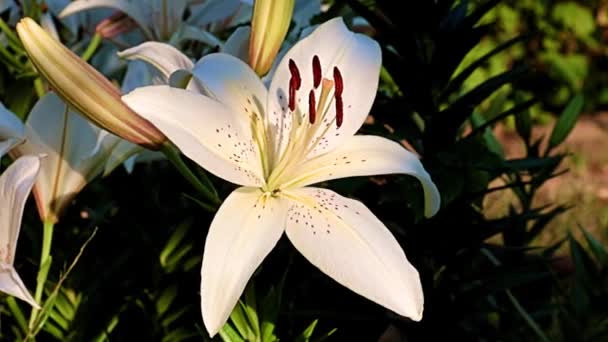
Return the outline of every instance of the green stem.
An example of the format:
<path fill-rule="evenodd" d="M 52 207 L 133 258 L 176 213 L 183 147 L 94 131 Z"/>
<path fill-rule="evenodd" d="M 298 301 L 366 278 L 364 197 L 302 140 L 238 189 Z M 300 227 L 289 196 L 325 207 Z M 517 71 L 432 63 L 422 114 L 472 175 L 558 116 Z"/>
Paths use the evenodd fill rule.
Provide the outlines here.
<path fill-rule="evenodd" d="M 102 41 L 102 38 L 100 34 L 96 33 L 92 38 L 88 45 L 86 49 L 81 56 L 81 57 L 84 61 L 88 62 L 91 57 L 92 57 Z"/>
<path fill-rule="evenodd" d="M 200 179 L 196 176 L 184 162 L 181 157 L 178 149 L 170 143 L 165 143 L 161 149 L 161 151 L 167 158 L 177 169 L 182 175 L 195 189 L 215 206 L 219 205 L 221 202 L 216 191 L 210 181 L 206 176 L 204 180 L 206 184 L 203 184 Z"/>
<path fill-rule="evenodd" d="M 41 78 L 39 77 L 34 80 L 34 88 L 39 99 L 40 98 L 44 96 L 46 92 Z"/>
<path fill-rule="evenodd" d="M 54 227 L 54 222 L 50 221 L 45 221 L 43 224 L 43 237 L 41 254 L 39 268 L 37 278 L 37 284 L 34 298 L 37 303 L 41 304 L 41 301 L 50 266 L 51 260 L 50 250 L 51 252 L 52 239 Z M 29 323 L 30 330 L 32 328 L 34 324 L 40 310 L 33 308 L 31 312 Z"/>
<path fill-rule="evenodd" d="M 12 47 L 21 45 L 20 44 L 20 42 L 17 36 L 10 28 L 6 22 L 0 17 L 0 29 L 4 32 L 7 37 L 8 41 L 11 45 Z"/>

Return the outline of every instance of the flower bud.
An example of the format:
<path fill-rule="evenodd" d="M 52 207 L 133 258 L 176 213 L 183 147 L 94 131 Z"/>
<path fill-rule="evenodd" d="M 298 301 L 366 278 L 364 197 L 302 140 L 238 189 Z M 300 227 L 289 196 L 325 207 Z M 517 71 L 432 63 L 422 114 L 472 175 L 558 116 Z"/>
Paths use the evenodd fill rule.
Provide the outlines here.
<path fill-rule="evenodd" d="M 46 79 L 61 98 L 92 122 L 101 127 L 129 141 L 149 149 L 158 150 L 167 139 L 155 126 L 128 107 L 121 99 L 121 93 L 109 80 L 63 45 L 49 36 L 32 18 L 23 18 L 17 26 L 17 32 L 31 60 L 38 70 Z"/>
<path fill-rule="evenodd" d="M 100 22 L 96 25 L 95 32 L 105 39 L 113 38 L 123 33 L 128 32 L 137 27 L 137 23 L 123 12 L 118 11 L 113 14 Z"/>
<path fill-rule="evenodd" d="M 256 0 L 254 6 L 252 25 L 249 48 L 249 63 L 252 68 L 260 76 L 264 75 L 269 71 L 287 33 L 293 13 L 295 0 Z"/>

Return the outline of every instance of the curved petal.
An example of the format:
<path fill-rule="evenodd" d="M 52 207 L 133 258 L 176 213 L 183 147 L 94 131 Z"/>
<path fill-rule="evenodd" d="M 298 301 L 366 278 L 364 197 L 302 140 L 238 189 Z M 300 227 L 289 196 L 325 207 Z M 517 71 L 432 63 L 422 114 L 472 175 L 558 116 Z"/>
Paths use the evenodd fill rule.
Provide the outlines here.
<path fill-rule="evenodd" d="M 440 208 L 440 196 L 437 188 L 424 168 L 422 164 L 415 155 L 396 142 L 377 136 L 353 136 L 344 141 L 342 145 L 330 152 L 314 158 L 292 167 L 291 174 L 287 174 L 284 178 L 289 183 L 285 183 L 284 187 L 301 187 L 333 179 L 357 176 L 367 176 L 385 174 L 407 174 L 415 177 L 422 183 L 425 199 L 425 216 L 432 217 Z"/>
<path fill-rule="evenodd" d="M 187 56 L 177 49 L 169 44 L 151 41 L 149 41 L 139 45 L 122 51 L 118 53 L 119 57 L 131 60 L 137 59 L 142 60 L 156 67 L 163 75 L 167 80 L 172 73 L 180 69 L 191 70 L 194 64 Z"/>
<path fill-rule="evenodd" d="M 18 298 L 26 302 L 35 308 L 39 309 L 40 307 L 36 302 L 29 292 L 21 279 L 12 265 L 7 265 L 0 263 L 0 291 L 10 295 Z"/>
<path fill-rule="evenodd" d="M 1 157 L 12 148 L 23 140 L 25 133 L 25 127 L 18 117 L 6 108 L 0 103 L 0 157 Z"/>
<path fill-rule="evenodd" d="M 342 197 L 331 191 L 318 188 L 304 188 L 290 191 L 286 194 L 291 198 L 286 227 L 286 234 L 295 247 L 315 266 L 341 284 L 361 295 L 399 314 L 417 321 L 422 318 L 423 304 L 423 294 L 418 272 L 408 261 L 397 241 L 383 224 L 360 202 Z"/>
<path fill-rule="evenodd" d="M 213 53 L 205 56 L 194 65 L 193 74 L 203 87 L 207 95 L 226 105 L 236 112 L 242 113 L 243 117 L 249 119 L 253 113 L 257 114 L 259 118 L 263 119 L 264 111 L 264 101 L 267 96 L 267 91 L 260 79 L 249 66 L 239 59 L 231 55 L 220 53 Z"/>
<path fill-rule="evenodd" d="M 26 156 L 18 159 L 11 165 L 5 171 L 0 177 L 0 263 L 11 265 L 13 264 L 17 242 L 21 226 L 22 215 L 26 200 L 33 186 L 40 169 L 40 159 L 36 156 Z"/>
<path fill-rule="evenodd" d="M 251 30 L 251 26 L 241 26 L 236 29 L 229 37 L 226 41 L 224 45 L 220 50 L 222 52 L 234 56 L 238 58 L 244 62 L 248 62 L 249 41 Z"/>
<path fill-rule="evenodd" d="M 150 38 L 154 36 L 149 29 L 153 20 L 150 15 L 144 11 L 144 7 L 150 6 L 146 4 L 145 5 L 137 1 L 127 0 L 78 0 L 71 3 L 62 10 L 58 17 L 62 19 L 75 13 L 96 8 L 110 8 L 121 11 L 125 13 L 134 20 L 136 21 L 146 36 Z"/>
<path fill-rule="evenodd" d="M 293 127 L 302 127 L 308 130 L 313 129 L 300 144 L 305 144 L 311 157 L 327 152 L 340 145 L 344 138 L 354 135 L 364 122 L 374 101 L 377 89 L 381 64 L 381 51 L 379 45 L 369 37 L 349 31 L 341 18 L 335 18 L 321 25 L 289 50 L 277 67 L 268 92 L 268 111 L 271 129 L 275 137 L 275 145 L 282 154 L 289 142 Z M 339 129 L 336 122 L 336 102 L 334 98 L 334 88 L 329 87 L 328 99 L 322 109 L 319 105 L 323 86 L 314 87 L 313 80 L 313 56 L 319 57 L 321 77 L 334 82 L 334 68 L 338 69 L 342 77 L 343 89 L 342 95 L 343 121 Z M 291 73 L 288 64 L 291 59 L 298 68 L 301 79 L 301 86 L 296 95 L 296 113 L 303 117 L 295 123 L 288 105 L 288 98 Z M 317 111 L 316 125 L 309 125 L 309 94 L 312 89 L 317 100 Z"/>
<path fill-rule="evenodd" d="M 104 162 L 109 152 L 99 148 L 98 139 L 100 129 L 75 112 L 69 110 L 67 105 L 53 93 L 48 93 L 36 103 L 29 116 L 26 123 L 26 142 L 16 147 L 14 152 L 18 155 L 46 155 L 41 164 L 41 175 L 36 182 L 34 192 L 40 215 L 42 219 L 55 221 L 71 200 L 88 182 L 102 171 Z"/>
<path fill-rule="evenodd" d="M 206 240 L 201 273 L 201 305 L 204 323 L 211 336 L 215 335 L 227 320 L 252 274 L 276 244 L 284 231 L 287 206 L 287 200 L 280 198 L 276 198 L 254 188 L 238 188 L 224 202 L 218 211 L 212 223 Z"/>
<path fill-rule="evenodd" d="M 140 2 L 140 6 L 144 7 L 148 6 L 153 24 L 152 28 L 154 31 L 158 40 L 166 41 L 170 39 L 172 35 L 177 29 L 181 23 L 181 19 L 187 6 L 187 0 L 149 0 L 145 2 Z"/>
<path fill-rule="evenodd" d="M 215 175 L 234 183 L 249 186 L 262 186 L 264 183 L 259 151 L 252 137 L 249 120 L 218 102 L 199 94 L 185 90 L 163 86 L 140 87 L 122 98 L 136 112 L 151 122 L 160 130 L 188 157 Z"/>

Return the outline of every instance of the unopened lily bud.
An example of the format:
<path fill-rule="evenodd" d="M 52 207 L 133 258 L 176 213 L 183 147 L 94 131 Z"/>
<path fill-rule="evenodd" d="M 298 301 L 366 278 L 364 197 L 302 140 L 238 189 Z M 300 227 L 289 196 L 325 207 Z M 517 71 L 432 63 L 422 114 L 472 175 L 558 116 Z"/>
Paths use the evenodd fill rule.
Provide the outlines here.
<path fill-rule="evenodd" d="M 123 12 L 117 11 L 109 17 L 101 21 L 95 28 L 95 32 L 105 39 L 112 38 L 129 31 L 137 27 L 137 23 Z"/>
<path fill-rule="evenodd" d="M 97 125 L 129 141 L 147 148 L 157 150 L 168 139 L 155 126 L 128 107 L 121 99 L 121 93 L 111 82 L 100 73 L 59 42 L 53 39 L 31 18 L 23 18 L 17 26 L 17 32 L 31 60 L 38 70 L 47 80 L 60 97 L 88 119 Z"/>
<path fill-rule="evenodd" d="M 254 6 L 252 25 L 249 48 L 249 64 L 256 73 L 261 76 L 266 74 L 270 69 L 283 41 L 287 33 L 293 13 L 295 0 L 256 0 Z"/>

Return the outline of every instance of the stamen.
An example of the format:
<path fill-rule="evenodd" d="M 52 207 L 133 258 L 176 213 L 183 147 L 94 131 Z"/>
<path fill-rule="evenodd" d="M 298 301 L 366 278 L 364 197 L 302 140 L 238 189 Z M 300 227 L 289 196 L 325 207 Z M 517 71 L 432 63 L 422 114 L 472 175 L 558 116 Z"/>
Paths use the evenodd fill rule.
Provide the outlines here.
<path fill-rule="evenodd" d="M 313 69 L 313 83 L 315 90 L 320 84 L 322 75 L 320 61 L 317 55 L 316 54 L 313 58 L 313 65 L 312 63 Z"/>
<path fill-rule="evenodd" d="M 337 85 L 336 88 L 335 104 L 336 108 L 336 121 L 337 129 L 338 127 L 339 129 L 343 122 L 343 102 L 342 97 L 337 95 Z"/>
<path fill-rule="evenodd" d="M 295 90 L 299 90 L 301 85 L 301 78 L 299 70 L 297 66 L 294 61 L 290 58 L 288 65 L 289 63 L 289 67 L 291 76 L 291 80 L 295 80 L 294 81 Z"/>
<path fill-rule="evenodd" d="M 288 103 L 289 109 L 293 112 L 295 109 L 296 95 L 297 81 L 293 76 L 290 80 L 289 85 L 289 92 Z"/>
<path fill-rule="evenodd" d="M 318 112 L 323 113 L 327 102 L 330 91 L 333 87 L 334 86 L 334 82 L 328 79 L 324 78 L 323 77 L 320 96 L 316 112 Z"/>
<path fill-rule="evenodd" d="M 314 90 L 310 90 L 309 97 L 309 120 L 310 124 L 314 124 L 316 116 L 316 106 L 315 95 Z"/>
<path fill-rule="evenodd" d="M 335 84 L 335 96 L 337 97 L 341 97 L 343 90 L 343 79 L 341 73 L 337 67 L 334 67 L 333 71 L 333 75 Z"/>

